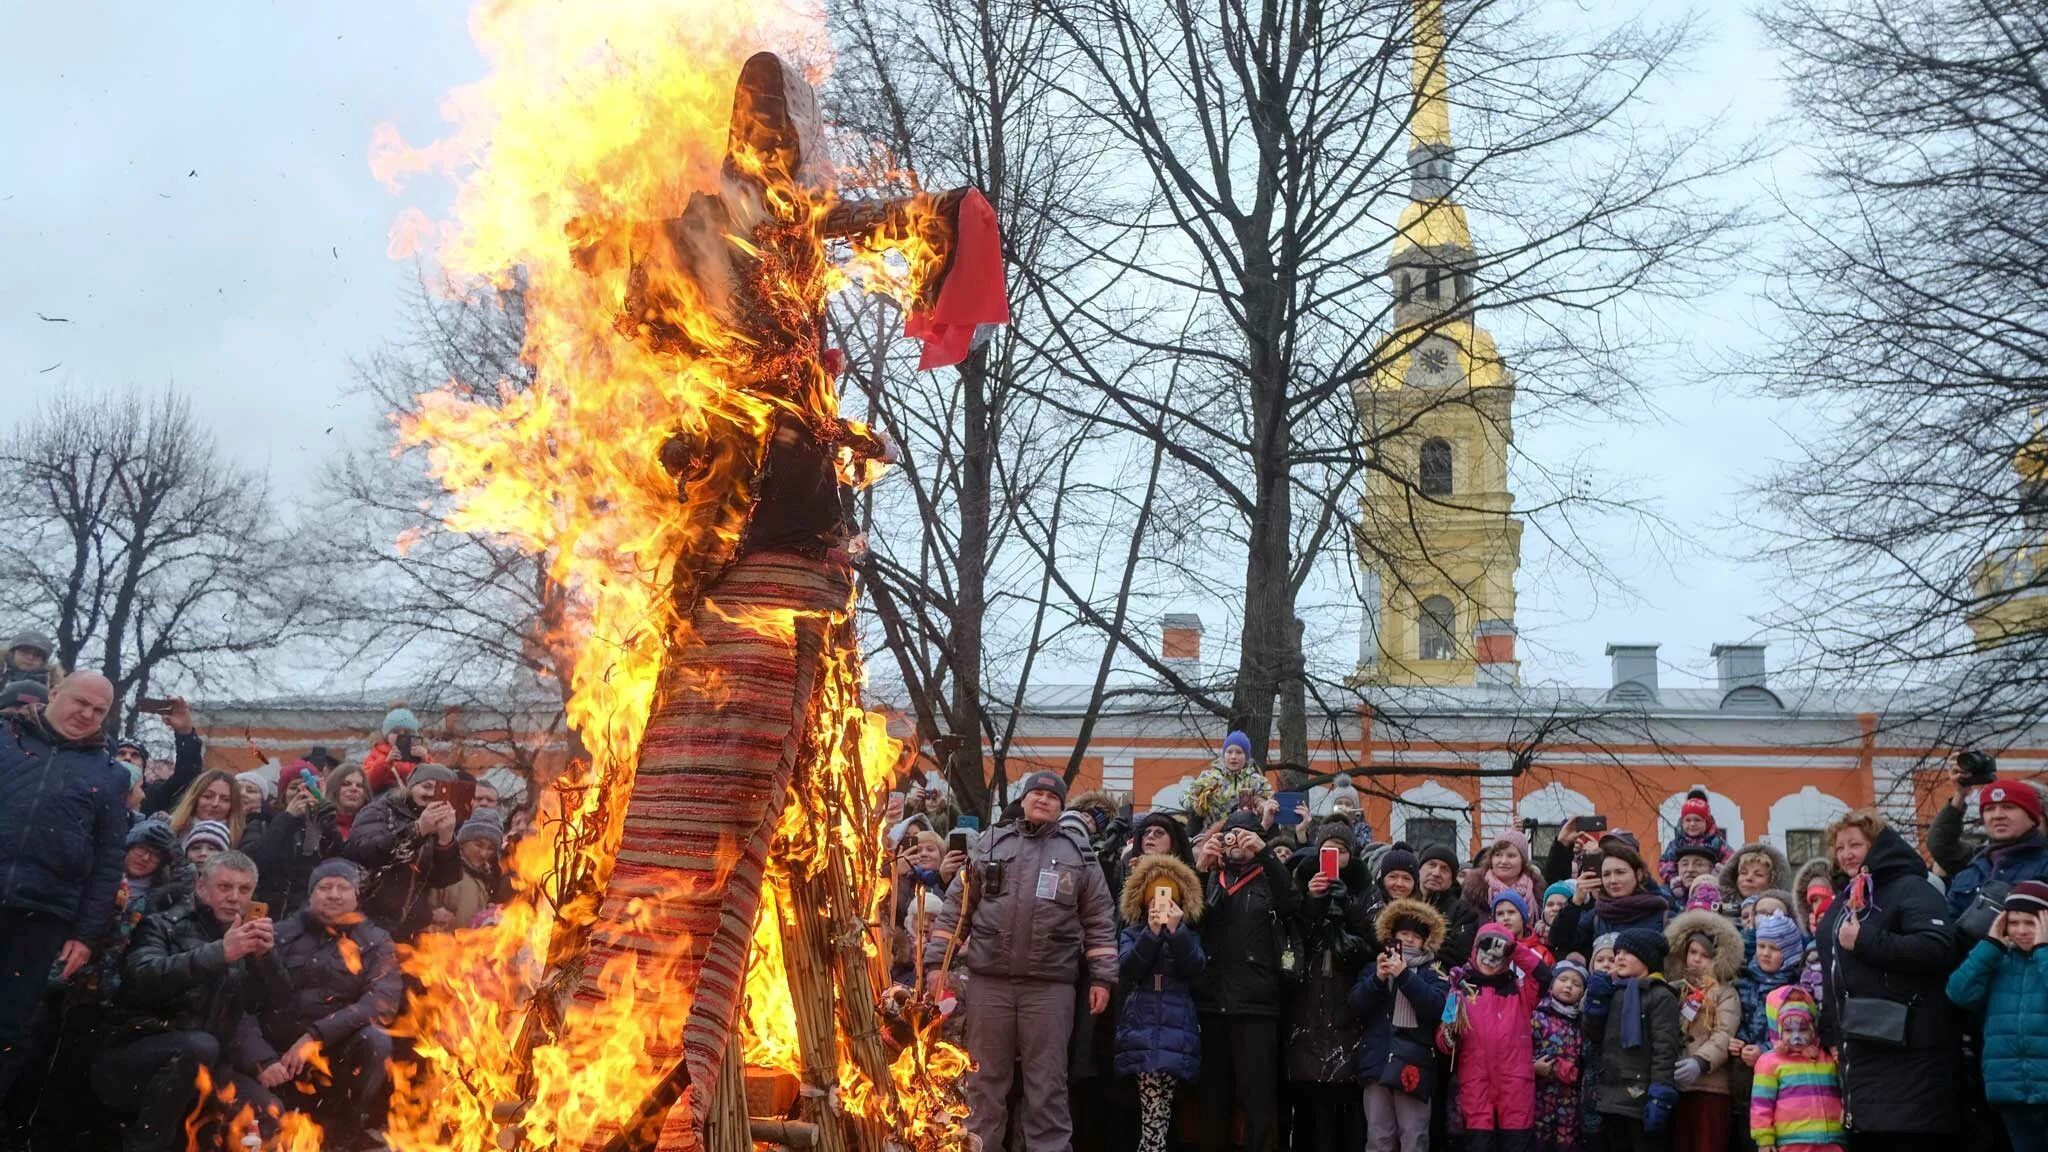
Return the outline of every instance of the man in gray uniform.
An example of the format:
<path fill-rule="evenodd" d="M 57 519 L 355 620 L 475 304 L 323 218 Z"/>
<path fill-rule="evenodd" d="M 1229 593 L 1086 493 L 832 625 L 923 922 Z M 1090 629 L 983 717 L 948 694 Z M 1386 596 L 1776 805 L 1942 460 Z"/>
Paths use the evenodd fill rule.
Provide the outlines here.
<path fill-rule="evenodd" d="M 1007 1104 L 1015 1064 L 1023 1068 L 1022 1127 L 1026 1148 L 1013 1152 L 1067 1152 L 1073 1134 L 1067 1091 L 1068 1050 L 1076 1002 L 1074 987 L 1084 970 L 1090 980 L 1089 1011 L 1105 1012 L 1118 967 L 1111 895 L 1088 842 L 1059 823 L 1067 788 L 1055 773 L 1039 772 L 1024 779 L 1020 819 L 992 828 L 971 847 L 968 864 L 952 883 L 924 958 L 938 998 L 946 994 L 942 964 L 966 906 L 968 926 L 963 959 L 970 977 L 963 1002 L 968 1053 L 976 1065 L 965 1087 L 970 1129 L 981 1141 L 983 1152 L 1006 1152 Z"/>

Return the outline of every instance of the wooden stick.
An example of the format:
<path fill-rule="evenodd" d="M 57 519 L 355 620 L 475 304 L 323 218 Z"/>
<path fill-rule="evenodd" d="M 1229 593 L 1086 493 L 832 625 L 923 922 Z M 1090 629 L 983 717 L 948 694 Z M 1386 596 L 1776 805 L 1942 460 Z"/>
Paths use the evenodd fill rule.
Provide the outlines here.
<path fill-rule="evenodd" d="M 828 947 L 829 928 L 824 921 L 824 892 L 815 879 L 795 879 L 778 868 L 773 874 L 783 912 L 783 955 L 796 1022 L 802 1081 L 807 1085 L 823 1087 L 837 1085 L 835 990 Z M 831 1100 L 812 1094 L 800 1098 L 800 1115 L 818 1128 L 820 1152 L 847 1152 L 846 1138 Z M 800 774 L 798 787 L 811 786 L 807 773 Z"/>

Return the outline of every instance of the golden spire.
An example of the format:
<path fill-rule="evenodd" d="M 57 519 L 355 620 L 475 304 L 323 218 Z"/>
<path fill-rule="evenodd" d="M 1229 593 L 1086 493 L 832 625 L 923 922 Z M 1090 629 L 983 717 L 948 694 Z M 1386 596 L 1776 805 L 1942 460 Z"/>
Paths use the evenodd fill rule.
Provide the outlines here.
<path fill-rule="evenodd" d="M 1410 127 L 1412 151 L 1434 146 L 1448 149 L 1451 145 L 1450 122 L 1444 55 L 1445 37 L 1443 17 L 1443 0 L 1416 0 L 1412 40 L 1411 81 L 1413 96 L 1413 110 Z"/>
<path fill-rule="evenodd" d="M 1410 124 L 1411 146 L 1408 162 L 1411 176 L 1411 201 L 1400 215 L 1394 247 L 1394 259 L 1412 249 L 1471 248 L 1470 234 L 1464 211 L 1451 197 L 1454 184 L 1454 152 L 1451 139 L 1443 0 L 1416 0 L 1411 50 L 1412 115 Z"/>

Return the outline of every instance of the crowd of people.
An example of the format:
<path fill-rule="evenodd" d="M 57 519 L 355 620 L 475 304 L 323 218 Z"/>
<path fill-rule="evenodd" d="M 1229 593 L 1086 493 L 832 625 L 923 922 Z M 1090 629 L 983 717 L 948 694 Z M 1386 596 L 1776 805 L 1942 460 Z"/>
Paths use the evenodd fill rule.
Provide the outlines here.
<path fill-rule="evenodd" d="M 1702 791 L 1690 793 L 1659 854 L 1599 817 L 1568 822 L 1539 860 L 1523 827 L 1501 833 L 1471 860 L 1442 845 L 1377 844 L 1349 788 L 1314 812 L 1282 813 L 1234 733 L 1220 770 L 1237 795 L 1221 809 L 1133 814 L 1105 792 L 1069 795 L 1059 775 L 1037 772 L 993 829 L 962 833 L 941 787 L 912 790 L 891 833 L 899 845 L 895 978 L 902 996 L 931 995 L 975 1063 L 965 1090 L 983 1152 L 1125 1151 L 1289 1152 L 1823 1150 L 2048 1148 L 2048 949 L 2038 948 L 2048 910 L 2048 851 L 2041 790 L 2024 780 L 1958 787 L 1928 833 L 1934 868 L 1874 810 L 1849 811 L 1825 831 L 1822 856 L 1796 868 L 1770 843 L 1728 844 Z"/>
<path fill-rule="evenodd" d="M 174 734 L 168 763 L 138 741 L 106 737 L 114 686 L 97 672 L 52 675 L 48 641 L 29 634 L 10 641 L 0 689 L 0 1082 L 0 1148 L 164 1150 L 217 1146 L 232 1129 L 274 1134 L 287 1111 L 309 1114 L 330 1150 L 381 1148 L 394 1046 L 389 1030 L 405 997 L 397 947 L 423 934 L 484 923 L 509 896 L 503 861 L 508 813 L 496 786 L 432 761 L 412 713 L 393 709 L 367 756 L 352 765 L 316 746 L 299 759 L 236 774 L 204 767 L 204 748 L 183 700 L 150 702 Z"/>
<path fill-rule="evenodd" d="M 1770 844 L 1730 845 L 1696 793 L 1653 857 L 1637 836 L 1597 818 L 1568 822 L 1539 860 L 1524 828 L 1502 832 L 1470 860 L 1448 846 L 1378 843 L 1347 780 L 1318 803 L 1283 812 L 1238 733 L 1181 810 L 1135 814 L 1119 798 L 1036 772 L 986 831 L 936 781 L 890 797 L 895 899 L 885 933 L 895 983 L 883 1007 L 932 1003 L 974 1062 L 963 1088 L 983 1151 L 1419 1152 L 1424 1149 L 1796 1150 L 2048 1146 L 2048 848 L 2041 790 L 2017 779 L 1958 788 L 1927 830 L 1929 862 L 1876 812 L 1850 811 L 1826 831 L 1822 856 L 1796 869 Z M 95 672 L 52 675 L 46 640 L 12 640 L 0 677 L 0 1145 L 42 1148 L 204 1148 L 237 1122 L 272 1132 L 289 1111 L 313 1116 L 329 1149 L 379 1148 L 405 990 L 398 948 L 424 934 L 488 922 L 507 898 L 505 800 L 491 784 L 432 760 L 409 711 L 393 710 L 366 755 L 350 764 L 322 749 L 238 774 L 209 769 L 184 702 L 149 702 L 173 734 L 171 756 L 106 736 L 114 686 Z"/>

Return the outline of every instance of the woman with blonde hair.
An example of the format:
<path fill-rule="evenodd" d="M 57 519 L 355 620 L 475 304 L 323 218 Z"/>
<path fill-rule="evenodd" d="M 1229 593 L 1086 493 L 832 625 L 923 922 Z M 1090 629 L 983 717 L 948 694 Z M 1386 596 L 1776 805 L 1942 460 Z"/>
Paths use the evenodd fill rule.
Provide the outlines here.
<path fill-rule="evenodd" d="M 245 823 L 242 795 L 234 774 L 223 770 L 213 769 L 201 773 L 182 793 L 170 817 L 172 832 L 181 840 L 199 820 L 218 820 L 229 828 L 233 847 L 240 846 Z"/>

